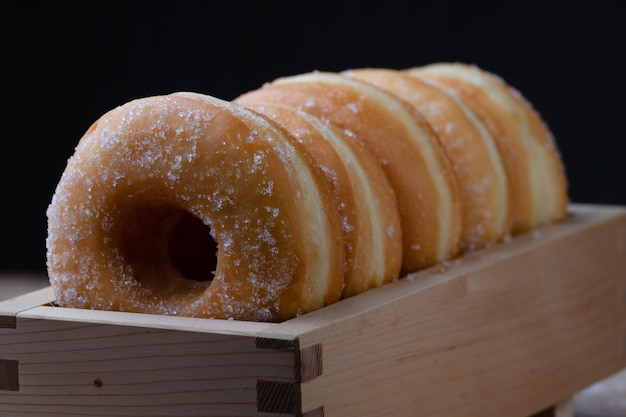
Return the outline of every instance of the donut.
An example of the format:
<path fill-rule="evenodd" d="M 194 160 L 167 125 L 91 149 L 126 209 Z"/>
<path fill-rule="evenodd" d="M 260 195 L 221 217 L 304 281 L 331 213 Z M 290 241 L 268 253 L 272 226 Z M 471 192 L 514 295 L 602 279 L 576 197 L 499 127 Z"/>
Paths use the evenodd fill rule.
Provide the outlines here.
<path fill-rule="evenodd" d="M 234 101 L 243 105 L 258 102 L 287 104 L 318 117 L 348 137 L 361 143 L 377 158 L 396 195 L 402 230 L 402 273 L 423 269 L 457 256 L 460 250 L 462 233 L 462 225 L 459 187 L 450 162 L 435 133 L 427 122 L 412 106 L 379 88 L 337 73 L 325 72 L 311 72 L 277 79 L 238 97 Z"/>
<path fill-rule="evenodd" d="M 316 310 L 525 231 L 565 219 L 568 201 L 566 174 L 552 134 L 530 103 L 500 77 L 468 64 L 440 63 L 404 69 L 362 68 L 335 73 L 318 71 L 278 78 L 229 102 L 200 93 L 182 92 L 135 99 L 104 113 L 81 137 L 60 178 L 47 210 L 46 263 L 57 306 L 229 320 L 280 322 Z"/>
<path fill-rule="evenodd" d="M 205 95 L 184 92 L 133 100 L 106 113 L 86 131 L 69 160 L 48 207 L 47 267 L 58 305 L 67 307 L 268 322 L 281 321 L 312 311 L 341 299 L 345 258 L 341 220 L 334 204 L 333 193 L 309 152 L 280 125 L 242 106 Z"/>
<path fill-rule="evenodd" d="M 474 250 L 505 238 L 511 232 L 510 209 L 510 193 L 506 171 L 493 137 L 483 124 L 463 102 L 440 87 L 409 75 L 401 71 L 381 68 L 363 68 L 343 72 L 349 77 L 372 83 L 398 96 L 412 105 L 422 114 L 436 132 L 450 159 L 460 188 L 463 219 L 463 229 L 462 252 Z"/>
<path fill-rule="evenodd" d="M 473 110 L 493 135 L 503 160 L 509 181 L 512 203 L 511 213 L 513 234 L 525 232 L 546 224 L 560 221 L 566 217 L 568 201 L 567 179 L 561 159 L 552 134 L 539 114 L 522 94 L 497 75 L 470 64 L 442 62 L 404 70 L 407 74 L 435 83 L 458 97 Z"/>
<path fill-rule="evenodd" d="M 247 103 L 246 107 L 269 117 L 287 129 L 311 154 L 327 177 L 335 193 L 335 204 L 341 216 L 345 242 L 346 262 L 342 298 L 347 298 L 392 281 L 399 278 L 402 262 L 402 244 L 400 220 L 395 195 L 384 172 L 372 154 L 357 142 L 344 137 L 342 133 L 337 131 L 317 118 L 292 106 L 274 103 Z"/>

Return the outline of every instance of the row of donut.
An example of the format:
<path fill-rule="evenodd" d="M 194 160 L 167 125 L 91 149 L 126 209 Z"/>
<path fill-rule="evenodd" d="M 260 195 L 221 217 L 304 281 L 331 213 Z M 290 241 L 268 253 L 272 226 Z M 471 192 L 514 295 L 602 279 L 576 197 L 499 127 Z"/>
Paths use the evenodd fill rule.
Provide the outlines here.
<path fill-rule="evenodd" d="M 405 70 L 366 68 L 339 73 L 315 72 L 279 78 L 228 102 L 203 94 L 185 92 L 134 100 L 103 115 L 82 137 L 58 185 L 48 211 L 48 268 L 59 306 L 243 320 L 280 321 L 306 313 L 489 244 L 564 218 L 568 201 L 566 177 L 554 139 L 542 118 L 522 96 L 498 76 L 468 64 L 439 63 Z"/>

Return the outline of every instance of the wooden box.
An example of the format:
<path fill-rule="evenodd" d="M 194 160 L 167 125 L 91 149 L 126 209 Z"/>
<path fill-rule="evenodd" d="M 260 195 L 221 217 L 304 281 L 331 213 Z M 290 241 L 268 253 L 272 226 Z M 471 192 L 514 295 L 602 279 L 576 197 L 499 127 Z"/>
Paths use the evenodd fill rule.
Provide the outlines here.
<path fill-rule="evenodd" d="M 60 308 L 53 305 L 54 296 L 48 288 L 0 303 L 0 416 L 304 416 L 308 417 L 355 416 L 493 416 L 524 417 L 538 415 L 594 382 L 626 367 L 626 208 L 572 204 L 567 221 L 541 229 L 404 278 L 399 281 L 282 323 L 274 324 L 187 318 Z"/>

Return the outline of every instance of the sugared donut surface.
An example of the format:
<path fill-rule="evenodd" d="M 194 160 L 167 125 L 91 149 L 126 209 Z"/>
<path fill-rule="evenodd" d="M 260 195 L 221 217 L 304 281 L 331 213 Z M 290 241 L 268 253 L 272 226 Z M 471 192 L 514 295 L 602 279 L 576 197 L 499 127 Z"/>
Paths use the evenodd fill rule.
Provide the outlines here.
<path fill-rule="evenodd" d="M 505 169 L 493 137 L 483 124 L 463 102 L 443 89 L 400 71 L 388 69 L 367 68 L 345 71 L 347 76 L 369 82 L 394 94 L 416 107 L 434 129 L 449 156 L 460 187 L 463 218 L 463 250 L 473 250 L 500 240 L 510 232 L 510 192 Z"/>
<path fill-rule="evenodd" d="M 307 148 L 327 177 L 335 193 L 335 204 L 341 216 L 346 248 L 346 269 L 344 279 L 345 283 L 343 298 L 351 296 L 392 281 L 399 277 L 402 263 L 402 249 L 401 226 L 395 196 L 387 178 L 381 167 L 371 153 L 358 143 L 348 138 L 319 119 L 292 106 L 273 103 L 247 103 L 246 107 L 264 114 L 282 125 L 300 142 Z"/>
<path fill-rule="evenodd" d="M 406 69 L 364 68 L 335 73 L 317 71 L 275 79 L 228 102 L 208 95 L 186 92 L 134 99 L 102 115 L 81 138 L 58 183 L 48 209 L 47 266 L 58 306 L 209 318 L 275 322 L 284 321 L 369 290 L 511 236 L 564 219 L 568 202 L 566 177 L 554 139 L 543 120 L 521 94 L 497 76 L 469 64 L 441 63 Z"/>
<path fill-rule="evenodd" d="M 402 226 L 403 248 L 403 271 L 413 271 L 431 266 L 456 256 L 460 250 L 462 234 L 460 196 L 458 184 L 447 155 L 429 124 L 412 106 L 379 88 L 335 73 L 315 72 L 277 79 L 239 97 L 235 101 L 244 105 L 251 102 L 272 102 L 292 105 L 303 111 L 314 115 L 363 145 L 377 158 L 390 181 L 397 198 Z"/>
<path fill-rule="evenodd" d="M 515 89 L 498 76 L 473 65 L 443 62 L 405 70 L 410 75 L 433 82 L 461 98 L 485 124 L 493 135 L 506 168 L 512 193 L 512 233 L 517 234 L 556 221 L 562 220 L 565 216 L 568 202 L 567 182 L 563 166 L 552 135 L 547 126 L 529 102 Z"/>
<path fill-rule="evenodd" d="M 213 98 L 194 94 L 175 94 L 135 100 L 108 112 L 92 125 L 80 141 L 61 178 L 49 208 L 48 263 L 51 283 L 61 306 L 241 320 L 281 321 L 337 301 L 341 297 L 345 259 L 340 219 L 334 207 L 332 192 L 306 151 L 281 127 L 261 116 L 238 105 Z"/>

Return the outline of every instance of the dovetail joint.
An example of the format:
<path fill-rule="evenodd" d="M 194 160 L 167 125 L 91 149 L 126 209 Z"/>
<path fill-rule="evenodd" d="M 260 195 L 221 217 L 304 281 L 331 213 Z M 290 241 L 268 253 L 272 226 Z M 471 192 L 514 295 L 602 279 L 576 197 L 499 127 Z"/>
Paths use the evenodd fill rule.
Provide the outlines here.
<path fill-rule="evenodd" d="M 0 359 L 0 390 L 19 391 L 18 362 L 17 360 L 8 360 Z"/>

